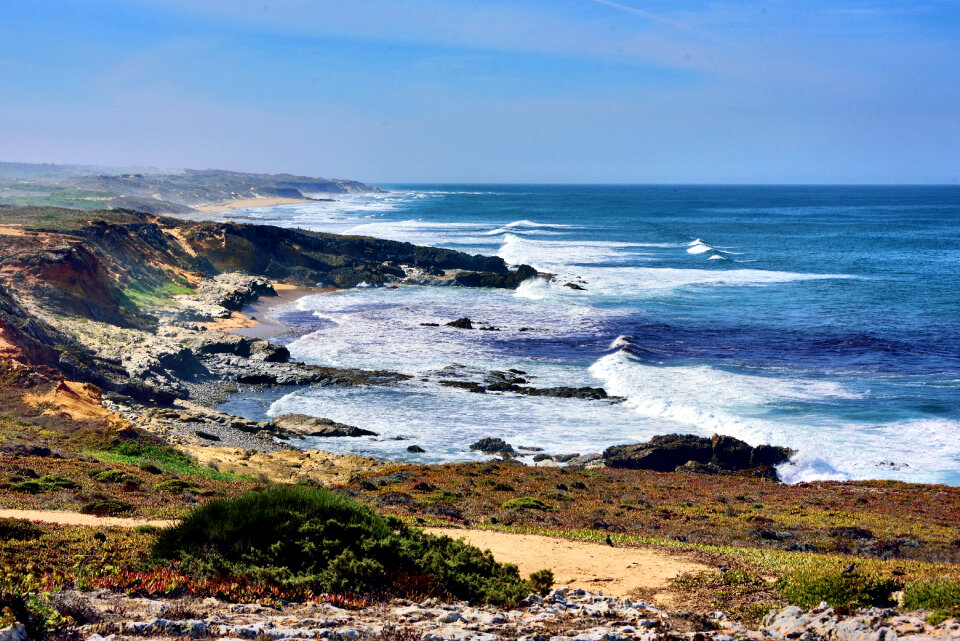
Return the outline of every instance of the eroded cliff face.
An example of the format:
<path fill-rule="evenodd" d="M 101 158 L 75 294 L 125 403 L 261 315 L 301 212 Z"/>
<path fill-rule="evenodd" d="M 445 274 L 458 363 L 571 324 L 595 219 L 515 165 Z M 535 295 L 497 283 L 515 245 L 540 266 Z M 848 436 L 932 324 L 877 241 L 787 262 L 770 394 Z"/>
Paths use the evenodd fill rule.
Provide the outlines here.
<path fill-rule="evenodd" d="M 512 271 L 502 259 L 370 238 L 316 233 L 268 226 L 207 222 L 191 222 L 127 212 L 121 216 L 103 211 L 52 229 L 30 229 L 27 222 L 11 228 L 0 223 L 0 320 L 4 340 L 23 362 L 66 368 L 100 384 L 109 378 L 110 367 L 98 362 L 89 351 L 62 329 L 82 321 L 156 334 L 159 316 L 171 316 L 163 309 L 175 306 L 174 296 L 193 293 L 233 272 L 295 285 L 348 288 L 364 282 L 373 286 L 401 281 L 414 272 L 421 279 L 439 278 L 464 286 L 515 288 L 521 280 L 538 275 L 528 265 Z M 273 292 L 268 281 L 253 295 Z"/>

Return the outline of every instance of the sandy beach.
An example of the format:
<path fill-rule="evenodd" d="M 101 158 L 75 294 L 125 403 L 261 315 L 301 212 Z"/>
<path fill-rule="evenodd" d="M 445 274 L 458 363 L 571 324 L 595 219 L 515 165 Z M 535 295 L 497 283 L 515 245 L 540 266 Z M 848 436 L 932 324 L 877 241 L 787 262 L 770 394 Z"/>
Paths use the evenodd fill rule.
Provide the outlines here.
<path fill-rule="evenodd" d="M 312 202 L 316 199 L 304 198 L 285 198 L 278 197 L 274 198 L 242 198 L 225 201 L 194 206 L 195 210 L 205 213 L 214 213 L 226 211 L 231 211 L 245 208 L 282 205 L 308 202 Z"/>
<path fill-rule="evenodd" d="M 281 333 L 289 329 L 286 325 L 270 318 L 269 314 L 272 309 L 292 303 L 306 296 L 334 291 L 334 288 L 301 287 L 280 283 L 273 283 L 278 296 L 264 297 L 254 304 L 244 309 L 242 313 L 235 313 L 233 317 L 241 317 L 245 321 L 234 327 L 217 327 L 220 329 L 253 338 L 266 339 Z"/>

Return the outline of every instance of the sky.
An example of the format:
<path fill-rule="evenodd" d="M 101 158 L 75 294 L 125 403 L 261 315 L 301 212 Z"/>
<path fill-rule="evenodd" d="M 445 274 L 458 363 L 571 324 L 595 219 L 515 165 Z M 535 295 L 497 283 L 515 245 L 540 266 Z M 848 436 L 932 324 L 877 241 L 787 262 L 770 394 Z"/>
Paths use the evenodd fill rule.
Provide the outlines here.
<path fill-rule="evenodd" d="M 435 182 L 668 183 L 960 183 L 960 2 L 889 0 L 713 2 L 689 0 L 233 0 L 4 0 L 0 15 L 0 160 L 175 168 L 215 168 L 357 179 L 372 183 Z"/>

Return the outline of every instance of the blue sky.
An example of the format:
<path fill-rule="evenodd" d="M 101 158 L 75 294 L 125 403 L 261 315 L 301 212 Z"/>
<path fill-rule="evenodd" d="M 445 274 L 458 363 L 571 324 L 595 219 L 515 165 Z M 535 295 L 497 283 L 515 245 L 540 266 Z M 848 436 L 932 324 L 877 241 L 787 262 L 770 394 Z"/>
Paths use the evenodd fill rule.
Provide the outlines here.
<path fill-rule="evenodd" d="M 5 0 L 0 19 L 0 160 L 280 171 L 382 182 L 870 183 L 960 183 L 960 3 L 941 1 L 738 2 L 565 0 L 487 1 L 449 0 L 217 0 L 67 1 Z"/>

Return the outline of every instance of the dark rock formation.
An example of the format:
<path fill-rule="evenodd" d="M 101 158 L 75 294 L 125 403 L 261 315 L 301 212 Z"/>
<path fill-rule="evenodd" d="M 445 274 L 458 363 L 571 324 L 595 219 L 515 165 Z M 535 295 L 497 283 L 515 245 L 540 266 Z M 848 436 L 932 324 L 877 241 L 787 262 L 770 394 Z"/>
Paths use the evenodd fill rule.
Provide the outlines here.
<path fill-rule="evenodd" d="M 585 291 L 585 288 L 578 284 L 573 282 L 568 282 L 563 286 L 574 290 L 581 291 Z"/>
<path fill-rule="evenodd" d="M 455 328 L 462 329 L 474 329 L 471 319 L 465 317 L 449 322 L 444 325 Z"/>
<path fill-rule="evenodd" d="M 407 452 L 414 453 L 425 453 L 423 452 L 427 451 L 418 445 L 414 444 L 407 447 Z"/>
<path fill-rule="evenodd" d="M 480 440 L 470 445 L 470 449 L 474 451 L 480 451 L 484 453 L 515 453 L 512 446 L 499 438 L 493 438 L 487 437 Z"/>
<path fill-rule="evenodd" d="M 524 280 L 538 276 L 538 272 L 533 268 L 527 265 L 521 265 L 514 271 L 479 271 L 460 273 L 455 277 L 455 281 L 458 285 L 470 287 L 482 287 L 516 289 Z"/>
<path fill-rule="evenodd" d="M 256 361 L 271 363 L 283 363 L 289 360 L 289 352 L 286 347 L 274 345 L 266 341 L 247 337 L 236 334 L 221 332 L 205 332 L 197 336 L 186 340 L 184 344 L 197 354 L 226 354 L 244 357 Z"/>
<path fill-rule="evenodd" d="M 374 432 L 348 425 L 337 423 L 329 419 L 308 416 L 301 414 L 285 414 L 273 419 L 270 424 L 273 429 L 280 433 L 298 438 L 307 437 L 355 437 L 369 435 L 378 435 Z"/>
<path fill-rule="evenodd" d="M 737 471 L 764 466 L 769 467 L 786 461 L 793 453 L 789 448 L 764 445 L 753 448 L 744 442 L 729 436 L 717 435 L 710 439 L 690 435 L 671 434 L 655 436 L 648 442 L 638 444 L 613 446 L 603 452 L 604 464 L 609 467 L 629 469 L 646 469 L 660 471 L 688 471 L 704 473 L 718 473 L 722 471 Z"/>

